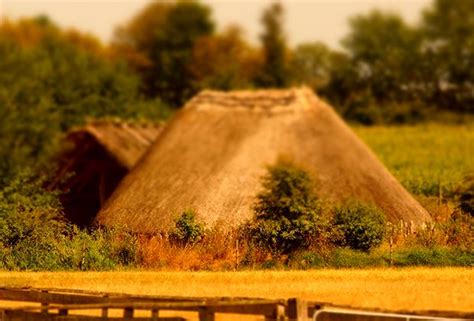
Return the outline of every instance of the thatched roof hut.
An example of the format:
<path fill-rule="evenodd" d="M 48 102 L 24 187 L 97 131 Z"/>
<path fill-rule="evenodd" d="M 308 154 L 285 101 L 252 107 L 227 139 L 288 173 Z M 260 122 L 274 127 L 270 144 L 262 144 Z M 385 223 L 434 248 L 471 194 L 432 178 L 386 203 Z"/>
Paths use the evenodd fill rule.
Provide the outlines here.
<path fill-rule="evenodd" d="M 52 185 L 65 193 L 60 196 L 66 216 L 73 222 L 81 226 L 87 226 L 92 222 L 101 207 L 112 193 L 122 179 L 138 161 L 158 135 L 161 129 L 161 125 L 153 124 L 135 124 L 107 121 L 93 121 L 84 126 L 71 131 L 66 137 L 65 142 L 66 146 L 63 153 L 59 157 L 59 166 L 55 181 Z"/>
<path fill-rule="evenodd" d="M 261 190 L 261 177 L 265 174 L 267 165 L 274 164 L 282 155 L 308 168 L 318 185 L 317 193 L 323 198 L 336 201 L 352 198 L 374 203 L 384 211 L 390 221 L 412 221 L 417 224 L 430 220 L 429 214 L 397 181 L 371 151 L 340 118 L 333 109 L 314 95 L 310 89 L 303 89 L 220 92 L 214 91 L 204 91 L 192 99 L 166 126 L 145 157 L 121 183 L 99 214 L 97 220 L 100 224 L 111 225 L 118 224 L 139 232 L 156 232 L 169 229 L 173 225 L 173 221 L 184 209 L 195 209 L 200 219 L 211 226 L 220 222 L 226 226 L 232 226 L 252 217 L 256 196 Z"/>

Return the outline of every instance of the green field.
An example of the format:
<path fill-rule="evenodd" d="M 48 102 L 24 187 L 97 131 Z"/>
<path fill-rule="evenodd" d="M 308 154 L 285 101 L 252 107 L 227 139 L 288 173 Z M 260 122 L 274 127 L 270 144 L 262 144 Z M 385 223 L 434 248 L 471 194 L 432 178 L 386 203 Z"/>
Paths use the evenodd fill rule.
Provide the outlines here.
<path fill-rule="evenodd" d="M 440 186 L 443 194 L 448 196 L 455 190 L 466 174 L 474 171 L 474 123 L 459 125 L 448 125 L 429 123 L 425 124 L 396 126 L 381 126 L 367 127 L 357 126 L 353 127 L 359 136 L 374 150 L 377 155 L 402 184 L 414 194 L 423 195 L 438 195 Z"/>

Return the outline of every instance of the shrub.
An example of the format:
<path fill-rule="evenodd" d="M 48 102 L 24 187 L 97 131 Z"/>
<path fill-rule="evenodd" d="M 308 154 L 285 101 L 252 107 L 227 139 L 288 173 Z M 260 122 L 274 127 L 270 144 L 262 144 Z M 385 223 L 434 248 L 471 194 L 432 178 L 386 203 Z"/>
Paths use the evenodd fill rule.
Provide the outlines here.
<path fill-rule="evenodd" d="M 255 206 L 255 216 L 248 226 L 248 232 L 253 242 L 275 254 L 286 254 L 298 249 L 307 248 L 311 237 L 318 233 L 322 225 L 322 221 L 320 217 L 321 209 L 314 194 L 312 181 L 308 173 L 287 161 L 280 160 L 277 164 L 268 168 L 268 174 L 263 177 L 263 192 L 257 196 L 257 202 Z"/>
<path fill-rule="evenodd" d="M 19 174 L 4 187 L 0 189 L 0 268 L 11 270 L 65 270 L 69 269 L 94 270 L 110 269 L 118 265 L 126 266 L 136 264 L 135 243 L 131 235 L 110 230 L 84 231 L 68 226 L 64 221 L 57 193 L 45 190 L 43 186 L 46 181 L 43 177 L 24 172 Z"/>
<path fill-rule="evenodd" d="M 197 221 L 196 215 L 194 210 L 185 210 L 180 217 L 175 220 L 175 229 L 171 233 L 171 238 L 184 246 L 188 245 L 192 245 L 200 241 L 204 237 L 205 231 L 204 225 Z"/>
<path fill-rule="evenodd" d="M 368 251 L 373 248 L 381 244 L 385 233 L 386 221 L 382 212 L 374 206 L 368 205 L 355 201 L 350 201 L 342 206 L 335 208 L 333 223 L 335 231 L 341 234 L 342 238 L 337 241 L 338 245 L 346 246 L 356 250 Z"/>
<path fill-rule="evenodd" d="M 119 266 L 135 266 L 138 262 L 138 246 L 137 238 L 131 234 L 123 230 L 117 228 L 111 229 L 99 229 L 91 231 L 81 230 L 73 226 L 68 234 L 69 234 L 63 244 L 62 250 L 64 258 L 64 268 L 69 268 L 83 270 L 109 270 Z"/>
<path fill-rule="evenodd" d="M 463 185 L 461 187 L 458 194 L 459 194 L 459 203 L 458 208 L 464 212 L 469 214 L 474 217 L 474 175 L 466 178 Z"/>
<path fill-rule="evenodd" d="M 2 253 L 0 257 L 0 266 L 9 269 L 59 269 L 60 260 L 56 250 L 59 245 L 61 234 L 65 225 L 62 219 L 61 208 L 56 193 L 43 190 L 44 178 L 28 172 L 22 172 L 2 187 L 0 186 L 0 246 Z"/>

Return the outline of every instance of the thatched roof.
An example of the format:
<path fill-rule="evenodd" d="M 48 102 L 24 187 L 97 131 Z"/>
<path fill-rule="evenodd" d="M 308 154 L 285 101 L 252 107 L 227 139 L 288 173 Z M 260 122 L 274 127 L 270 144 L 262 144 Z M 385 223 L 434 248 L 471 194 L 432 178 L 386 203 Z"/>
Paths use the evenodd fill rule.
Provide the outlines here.
<path fill-rule="evenodd" d="M 308 89 L 238 91 L 226 93 L 213 91 L 204 91 L 192 99 L 167 125 L 148 153 L 131 173 L 126 176 L 99 214 L 97 220 L 100 224 L 128 226 L 132 230 L 144 232 L 155 232 L 170 228 L 175 218 L 185 209 L 195 209 L 199 217 L 210 226 L 220 222 L 226 226 L 232 226 L 252 217 L 256 196 L 261 190 L 261 178 L 266 172 L 266 166 L 275 163 L 279 157 L 284 156 L 307 168 L 313 175 L 318 185 L 317 193 L 323 198 L 336 201 L 352 198 L 374 203 L 382 209 L 391 221 L 412 221 L 418 224 L 430 220 L 429 214 L 397 181 L 371 151 L 354 133 L 335 112 L 332 108 L 319 99 Z"/>
<path fill-rule="evenodd" d="M 157 124 L 133 124 L 114 121 L 93 121 L 68 133 L 65 140 L 65 148 L 58 157 L 58 168 L 54 180 L 49 183 L 49 187 L 63 191 L 60 197 L 66 217 L 71 221 L 81 226 L 86 226 L 92 221 L 99 210 L 118 185 L 120 181 L 138 161 L 148 149 L 159 134 L 162 126 Z"/>
<path fill-rule="evenodd" d="M 158 124 L 138 124 L 114 121 L 94 121 L 72 131 L 68 135 L 67 140 L 75 142 L 86 137 L 94 140 L 106 150 L 119 164 L 128 169 L 132 168 L 155 140 L 162 129 L 162 126 Z"/>

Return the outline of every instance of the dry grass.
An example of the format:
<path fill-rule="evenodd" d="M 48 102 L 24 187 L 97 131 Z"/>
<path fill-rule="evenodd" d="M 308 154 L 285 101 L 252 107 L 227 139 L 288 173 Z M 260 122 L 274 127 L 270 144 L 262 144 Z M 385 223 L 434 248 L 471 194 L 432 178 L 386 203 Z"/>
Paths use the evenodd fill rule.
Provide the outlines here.
<path fill-rule="evenodd" d="M 187 296 L 237 296 L 275 298 L 298 297 L 307 299 L 368 308 L 422 310 L 432 309 L 443 310 L 474 311 L 474 268 L 411 268 L 405 269 L 328 270 L 308 271 L 270 271 L 236 272 L 144 272 L 137 271 L 121 272 L 62 272 L 58 273 L 44 272 L 37 273 L 27 272 L 0 272 L 0 285 L 74 288 L 103 291 L 143 294 Z"/>

